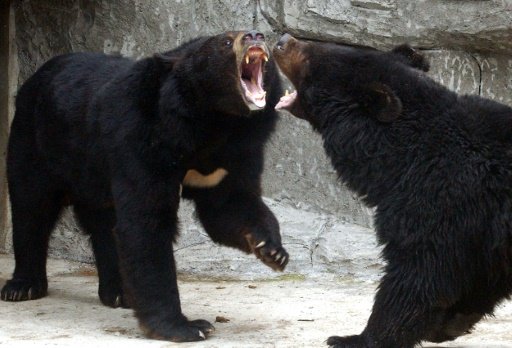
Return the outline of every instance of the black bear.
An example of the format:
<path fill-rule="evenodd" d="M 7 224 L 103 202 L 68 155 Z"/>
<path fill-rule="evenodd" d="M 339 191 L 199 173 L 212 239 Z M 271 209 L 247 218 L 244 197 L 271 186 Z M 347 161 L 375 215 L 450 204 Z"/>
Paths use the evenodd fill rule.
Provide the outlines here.
<path fill-rule="evenodd" d="M 288 254 L 282 246 L 278 222 L 261 198 L 261 180 L 264 144 L 275 127 L 277 114 L 274 108 L 280 96 L 279 78 L 262 33 L 253 30 L 227 33 L 193 40 L 171 51 L 138 61 L 100 54 L 80 53 L 58 56 L 45 63 L 19 90 L 8 148 L 8 182 L 12 209 L 13 239 L 16 264 L 13 276 L 2 289 L 1 298 L 7 301 L 31 300 L 45 296 L 47 289 L 45 265 L 48 238 L 63 205 L 71 204 L 78 220 L 91 237 L 99 278 L 99 297 L 108 306 L 132 306 L 147 336 L 175 341 L 200 341 L 214 329 L 206 320 L 189 321 L 181 312 L 172 243 L 177 236 L 177 212 L 181 196 L 194 201 L 199 219 L 213 241 L 253 254 L 275 270 L 283 270 L 288 261 Z"/>
<path fill-rule="evenodd" d="M 512 290 L 512 108 L 475 96 L 460 96 L 435 82 L 423 73 L 430 67 L 422 55 L 407 45 L 399 46 L 387 53 L 369 48 L 301 41 L 285 34 L 273 49 L 274 57 L 280 68 L 296 88 L 296 92 L 282 98 L 276 107 L 289 110 L 296 116 L 307 120 L 322 136 L 325 150 L 342 181 L 362 198 L 368 206 L 375 207 L 375 227 L 378 240 L 384 247 L 382 255 L 386 262 L 385 271 L 377 292 L 372 312 L 366 327 L 360 335 L 328 338 L 327 344 L 339 348 L 410 348 L 423 341 L 443 342 L 468 333 L 481 318 L 492 313 L 497 304 L 510 297 Z"/>

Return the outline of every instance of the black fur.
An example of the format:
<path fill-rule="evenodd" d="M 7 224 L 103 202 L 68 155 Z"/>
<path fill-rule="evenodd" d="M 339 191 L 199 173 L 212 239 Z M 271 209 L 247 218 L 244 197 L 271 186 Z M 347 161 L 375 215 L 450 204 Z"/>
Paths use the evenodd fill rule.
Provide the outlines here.
<path fill-rule="evenodd" d="M 297 68 L 295 76 L 289 76 L 297 88 L 298 97 L 291 109 L 310 122 L 323 137 L 325 150 L 342 180 L 371 207 L 376 207 L 375 228 L 379 242 L 384 245 L 383 257 L 387 263 L 367 326 L 360 336 L 330 337 L 327 344 L 339 348 L 410 348 L 424 340 L 438 342 L 451 340 L 470 331 L 481 318 L 492 313 L 497 304 L 510 297 L 512 290 L 512 108 L 477 96 L 459 96 L 432 80 L 416 69 L 426 67 L 422 59 L 404 60 L 397 53 L 362 50 L 326 44 L 308 43 L 285 38 L 274 51 L 278 64 L 289 71 Z M 287 58 L 296 56 L 299 51 L 304 60 L 287 66 Z"/>
<path fill-rule="evenodd" d="M 148 336 L 176 341 L 199 341 L 214 328 L 206 321 L 188 321 L 181 311 L 172 243 L 178 235 L 177 214 L 180 198 L 180 185 L 188 169 L 194 169 L 206 175 L 221 167 L 230 172 L 218 186 L 205 189 L 183 187 L 183 196 L 195 202 L 200 220 L 213 241 L 249 252 L 254 251 L 263 262 L 275 268 L 285 268 L 284 258 L 277 266 L 270 258 L 278 253 L 287 260 L 287 253 L 282 247 L 277 220 L 261 200 L 260 178 L 263 168 L 263 147 L 274 127 L 277 116 L 274 110 L 280 91 L 275 65 L 271 60 L 266 66 L 264 81 L 267 92 L 266 109 L 250 113 L 239 92 L 235 55 L 228 41 L 233 37 L 228 34 L 196 39 L 170 52 L 137 61 L 100 54 L 78 53 L 55 57 L 45 64 L 23 85 L 18 94 L 8 149 L 8 175 L 13 224 L 13 235 L 16 266 L 13 277 L 2 289 L 2 300 L 23 300 L 40 298 L 46 294 L 47 284 L 45 267 L 48 238 L 64 204 L 72 204 L 78 220 L 91 237 L 99 275 L 99 297 L 108 306 L 132 306 Z"/>

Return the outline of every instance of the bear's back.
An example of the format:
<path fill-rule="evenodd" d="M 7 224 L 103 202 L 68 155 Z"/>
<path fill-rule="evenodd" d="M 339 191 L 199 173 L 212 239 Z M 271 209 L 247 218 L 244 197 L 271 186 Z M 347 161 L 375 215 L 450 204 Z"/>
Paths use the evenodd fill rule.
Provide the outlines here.
<path fill-rule="evenodd" d="M 90 152 L 90 126 L 89 111 L 95 95 L 101 88 L 118 74 L 130 68 L 133 64 L 131 60 L 118 56 L 110 56 L 98 53 L 72 53 L 54 57 L 47 62 L 32 75 L 19 90 L 16 100 L 16 111 L 11 130 L 11 143 L 15 143 L 18 138 L 25 138 L 25 142 L 30 145 L 38 158 L 44 159 L 48 167 L 57 172 L 60 177 L 68 177 L 70 172 L 77 172 L 86 160 L 86 154 Z"/>
<path fill-rule="evenodd" d="M 483 140 L 499 143 L 504 146 L 512 147 L 512 108 L 506 105 L 487 99 L 471 95 L 460 96 L 459 99 L 465 110 L 463 115 L 466 119 L 468 128 L 477 136 Z"/>
<path fill-rule="evenodd" d="M 51 59 L 38 69 L 34 75 L 27 80 L 20 90 L 17 97 L 17 109 L 27 103 L 33 103 L 37 105 L 36 109 L 41 110 L 40 103 L 47 104 L 42 109 L 55 112 L 61 115 L 72 114 L 84 109 L 90 101 L 94 93 L 117 74 L 134 64 L 131 60 L 118 56 L 110 56 L 99 53 L 84 53 L 74 53 L 57 56 Z"/>

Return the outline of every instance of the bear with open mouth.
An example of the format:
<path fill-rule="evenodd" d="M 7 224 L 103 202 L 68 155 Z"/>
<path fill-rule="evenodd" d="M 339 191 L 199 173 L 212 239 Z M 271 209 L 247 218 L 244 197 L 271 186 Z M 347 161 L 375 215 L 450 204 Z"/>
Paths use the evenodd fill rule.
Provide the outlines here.
<path fill-rule="evenodd" d="M 368 206 L 376 208 L 374 222 L 378 240 L 384 247 L 382 254 L 386 264 L 367 326 L 360 335 L 328 338 L 327 344 L 337 348 L 411 348 L 423 341 L 441 342 L 454 339 L 469 332 L 479 320 L 492 314 L 495 306 L 512 295 L 512 107 L 476 96 L 458 95 L 430 79 L 424 72 L 430 67 L 421 54 L 407 45 L 401 45 L 386 53 L 370 48 L 301 41 L 285 33 L 273 49 L 274 59 L 297 90 L 282 97 L 277 107 L 306 120 L 322 135 L 325 150 L 342 181 L 362 198 Z"/>
<path fill-rule="evenodd" d="M 253 30 L 226 33 L 195 39 L 171 51 L 136 61 L 127 58 L 90 53 L 75 53 L 55 57 L 42 66 L 19 90 L 9 141 L 7 167 L 13 226 L 13 240 L 16 263 L 13 276 L 2 289 L 1 298 L 5 301 L 34 300 L 47 294 L 46 259 L 48 239 L 63 206 L 72 205 L 76 216 L 85 231 L 90 234 L 99 277 L 99 297 L 106 306 L 132 307 L 147 336 L 179 342 L 203 340 L 214 328 L 205 320 L 187 320 L 181 309 L 172 244 L 178 236 L 177 210 L 182 197 L 193 201 L 200 221 L 213 241 L 251 253 L 274 270 L 283 270 L 288 263 L 288 254 L 282 246 L 278 222 L 261 197 L 261 180 L 264 145 L 274 129 L 277 115 L 274 108 L 279 99 L 280 89 L 278 75 L 262 33 Z"/>

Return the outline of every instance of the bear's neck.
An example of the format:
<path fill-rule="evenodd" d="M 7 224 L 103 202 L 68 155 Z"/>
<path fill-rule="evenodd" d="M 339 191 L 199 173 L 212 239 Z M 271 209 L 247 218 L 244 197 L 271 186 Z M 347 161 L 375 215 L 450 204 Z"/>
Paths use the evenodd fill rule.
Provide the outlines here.
<path fill-rule="evenodd" d="M 405 172 L 404 162 L 399 159 L 406 154 L 408 148 L 396 143 L 397 139 L 393 134 L 392 126 L 381 124 L 367 116 L 355 115 L 339 117 L 328 120 L 318 129 L 322 136 L 325 150 L 342 181 L 353 191 L 358 194 L 368 206 L 374 207 L 384 200 L 394 188 L 392 184 L 398 182 L 401 173 Z"/>

